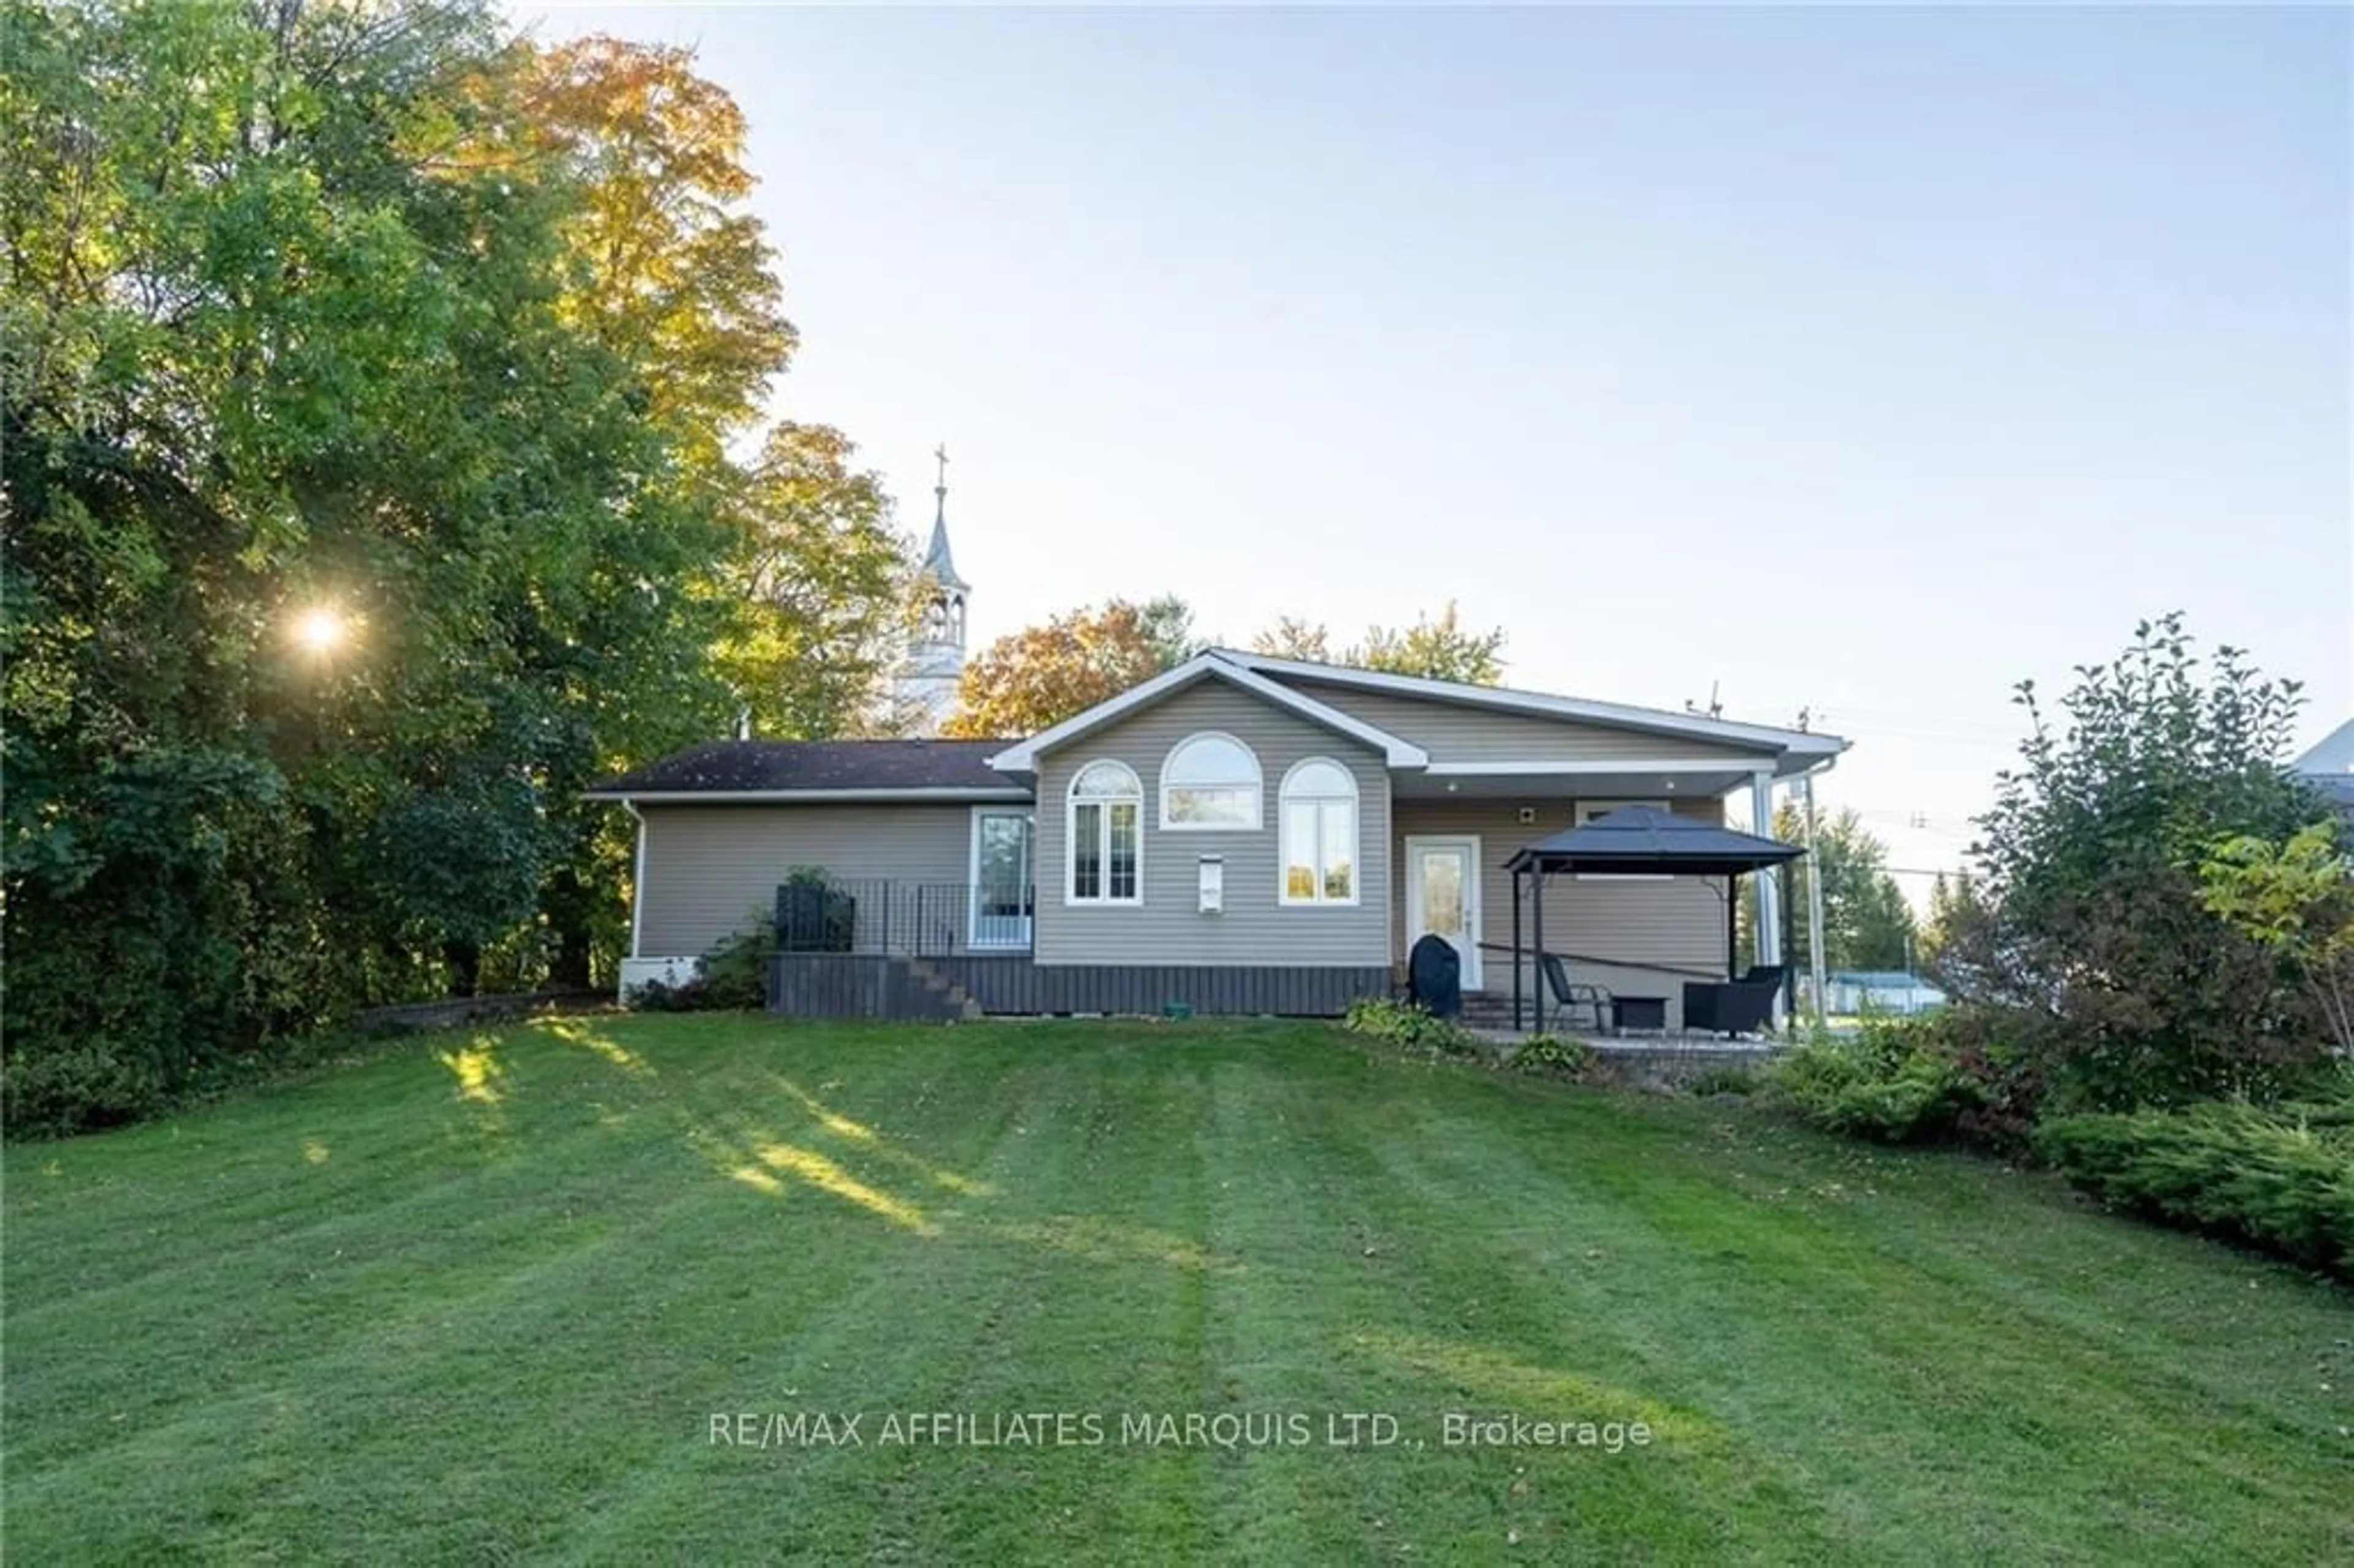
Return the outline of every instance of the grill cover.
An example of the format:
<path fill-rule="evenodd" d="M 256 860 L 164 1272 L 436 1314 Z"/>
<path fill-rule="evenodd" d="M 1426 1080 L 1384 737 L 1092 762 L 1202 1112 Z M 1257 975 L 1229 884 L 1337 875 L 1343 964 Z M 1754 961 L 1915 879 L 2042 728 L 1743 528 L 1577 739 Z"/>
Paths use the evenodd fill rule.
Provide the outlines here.
<path fill-rule="evenodd" d="M 1435 1016 L 1449 1018 L 1458 1015 L 1461 1006 L 1460 959 L 1453 946 L 1437 933 L 1426 933 L 1415 942 L 1409 954 L 1408 986 L 1410 999 Z"/>

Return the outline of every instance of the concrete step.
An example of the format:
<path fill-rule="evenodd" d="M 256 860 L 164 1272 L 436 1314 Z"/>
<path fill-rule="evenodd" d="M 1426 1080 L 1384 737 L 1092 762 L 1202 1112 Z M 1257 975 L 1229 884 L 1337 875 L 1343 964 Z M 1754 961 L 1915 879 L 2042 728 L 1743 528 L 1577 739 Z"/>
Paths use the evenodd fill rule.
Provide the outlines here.
<path fill-rule="evenodd" d="M 922 959 L 911 957 L 902 957 L 896 960 L 915 978 L 927 992 L 938 1000 L 944 1009 L 955 1019 L 976 1021 L 985 1016 L 981 1007 L 960 985 L 949 980 Z"/>

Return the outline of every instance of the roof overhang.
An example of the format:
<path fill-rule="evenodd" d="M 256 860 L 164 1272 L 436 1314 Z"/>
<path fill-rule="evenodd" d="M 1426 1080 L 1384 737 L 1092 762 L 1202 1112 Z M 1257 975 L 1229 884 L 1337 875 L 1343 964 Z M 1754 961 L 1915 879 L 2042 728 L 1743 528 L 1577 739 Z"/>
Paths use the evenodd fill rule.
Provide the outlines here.
<path fill-rule="evenodd" d="M 1393 795 L 1401 800 L 1458 799 L 1490 800 L 1569 799 L 1616 800 L 1713 799 L 1749 788 L 1760 772 L 1776 772 L 1780 759 L 1771 757 L 1706 759 L 1587 759 L 1534 762 L 1435 762 L 1418 772 L 1398 774 L 1393 780 Z"/>
<path fill-rule="evenodd" d="M 1741 723 L 1713 717 L 1499 687 L 1489 687 L 1217 649 L 1213 654 L 1257 673 L 1456 705 L 1597 725 L 1638 733 L 1703 740 L 1725 746 L 1730 750 L 1757 754 L 1777 776 L 1792 776 L 1825 766 L 1850 746 L 1843 737 L 1816 732 Z M 1741 766 L 1734 760 L 1714 764 L 1721 769 Z"/>
<path fill-rule="evenodd" d="M 1033 799 L 1032 790 L 1010 784 L 1002 788 L 944 787 L 909 788 L 854 788 L 746 790 L 678 790 L 585 791 L 584 799 L 636 805 L 664 804 L 738 805 L 748 804 L 914 803 L 951 804 L 968 802 L 1027 801 Z"/>
<path fill-rule="evenodd" d="M 1035 772 L 1041 756 L 1204 680 L 1221 680 L 1317 725 L 1356 740 L 1381 753 L 1391 768 L 1421 768 L 1429 764 L 1425 749 L 1235 662 L 1232 656 L 1214 651 L 1203 653 L 988 758 L 989 767 L 1009 773 Z"/>

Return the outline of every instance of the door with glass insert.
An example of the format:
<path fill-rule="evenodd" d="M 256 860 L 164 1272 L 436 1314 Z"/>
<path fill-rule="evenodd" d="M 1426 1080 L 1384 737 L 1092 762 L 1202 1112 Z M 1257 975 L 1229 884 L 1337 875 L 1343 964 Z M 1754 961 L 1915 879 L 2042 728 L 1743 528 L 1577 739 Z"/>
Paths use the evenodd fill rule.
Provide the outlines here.
<path fill-rule="evenodd" d="M 1031 944 L 1034 892 L 1032 847 L 1035 815 L 1026 808 L 983 810 L 976 813 L 970 945 L 976 948 L 1027 948 Z"/>
<path fill-rule="evenodd" d="M 1437 934 L 1455 948 L 1459 958 L 1461 984 L 1466 991 L 1480 988 L 1479 842 L 1476 838 L 1413 837 L 1405 842 L 1405 949 L 1425 934 Z"/>

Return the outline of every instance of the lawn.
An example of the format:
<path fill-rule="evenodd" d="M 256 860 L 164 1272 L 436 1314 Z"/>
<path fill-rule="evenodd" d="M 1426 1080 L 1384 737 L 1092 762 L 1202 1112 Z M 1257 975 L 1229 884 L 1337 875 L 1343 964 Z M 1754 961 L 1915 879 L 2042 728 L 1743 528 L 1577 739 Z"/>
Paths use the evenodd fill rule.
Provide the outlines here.
<path fill-rule="evenodd" d="M 5 1547 L 10 1563 L 186 1561 L 1163 1561 L 2309 1562 L 2354 1561 L 2354 1298 L 2243 1254 L 2087 1210 L 2051 1181 L 1956 1155 L 1895 1154 L 1833 1142 L 1736 1104 L 1601 1092 L 1395 1059 L 1321 1025 L 1038 1023 L 928 1028 L 791 1027 L 733 1017 L 585 1018 L 408 1041 L 157 1126 L 5 1152 Z M 1570 1447 L 1449 1445 L 1449 1413 L 1569 1423 Z"/>

